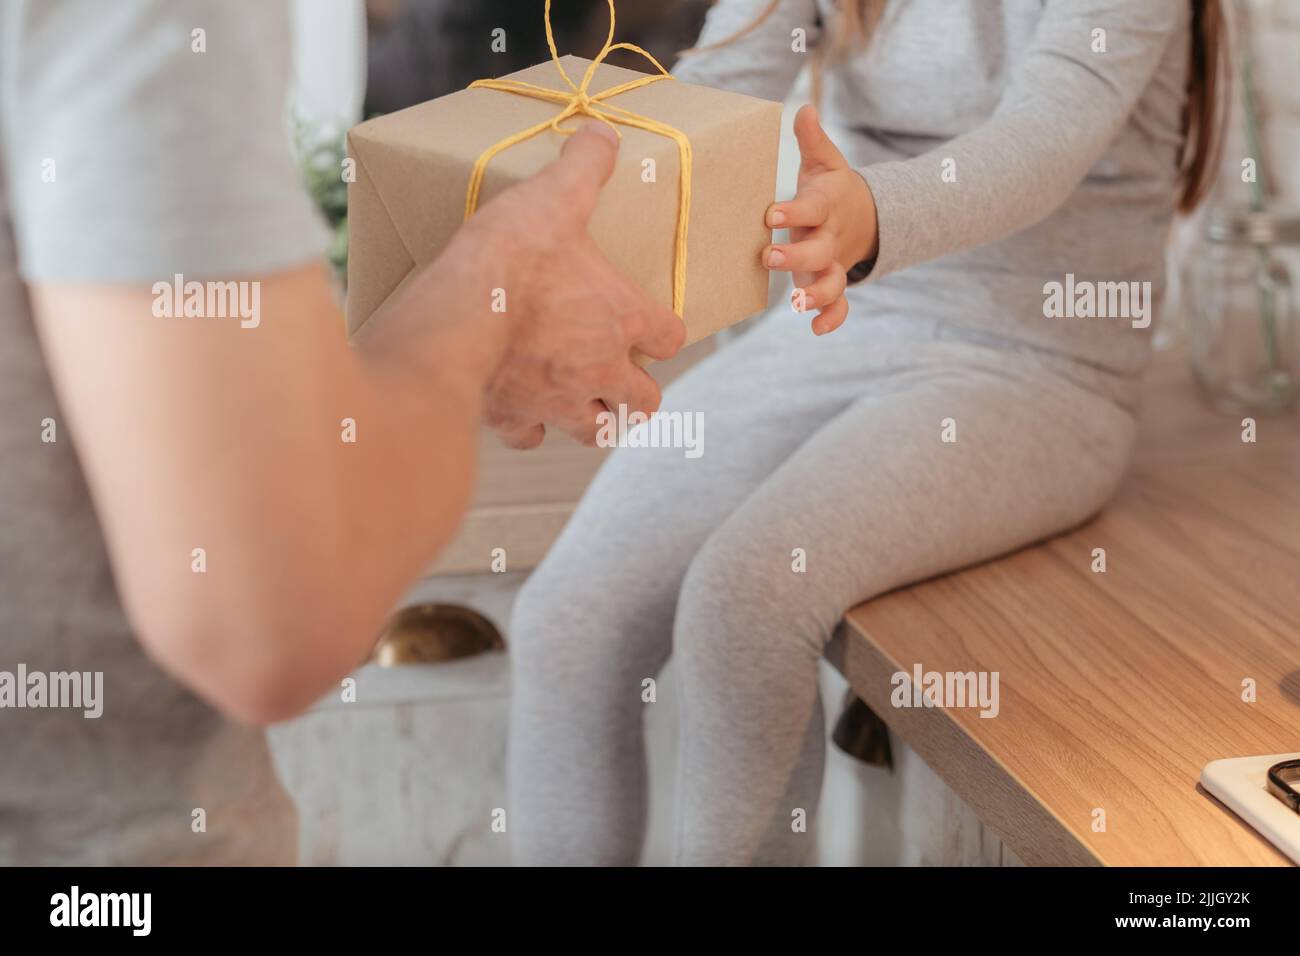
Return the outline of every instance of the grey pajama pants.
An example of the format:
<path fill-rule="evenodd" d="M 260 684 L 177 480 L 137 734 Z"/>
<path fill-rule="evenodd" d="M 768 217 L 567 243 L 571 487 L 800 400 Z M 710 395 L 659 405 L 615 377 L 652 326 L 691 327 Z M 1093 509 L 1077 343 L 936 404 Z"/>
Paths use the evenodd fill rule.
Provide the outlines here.
<path fill-rule="evenodd" d="M 678 448 L 624 448 L 612 455 L 555 546 L 521 591 L 510 631 L 513 674 L 508 811 L 517 862 L 540 864 L 634 864 L 642 848 L 647 804 L 643 687 L 672 653 L 679 690 L 681 735 L 675 858 L 681 864 L 779 864 L 805 861 L 813 836 L 791 826 L 796 809 L 812 817 L 818 802 L 826 740 L 818 689 L 818 661 L 845 609 L 893 588 L 989 558 L 1070 528 L 1101 509 L 1123 476 L 1135 436 L 1135 381 L 1047 353 L 927 320 L 869 319 L 858 310 L 831 336 L 813 337 L 806 319 L 781 309 L 667 389 L 663 409 L 704 413 L 703 455 L 692 461 Z M 951 419 L 956 441 L 944 442 L 944 419 Z M 798 572 L 797 548 L 806 556 L 806 570 Z"/>

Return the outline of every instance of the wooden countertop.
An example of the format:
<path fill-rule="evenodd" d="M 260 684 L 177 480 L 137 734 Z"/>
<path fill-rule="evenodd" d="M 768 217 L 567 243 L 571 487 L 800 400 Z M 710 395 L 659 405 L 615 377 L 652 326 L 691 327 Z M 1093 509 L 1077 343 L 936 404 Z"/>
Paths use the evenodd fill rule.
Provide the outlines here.
<path fill-rule="evenodd" d="M 865 701 L 965 800 L 985 823 L 1027 864 L 1186 865 L 1284 865 L 1288 860 L 1197 785 L 1202 766 L 1216 758 L 1300 751 L 1300 422 L 1295 415 L 1257 418 L 1257 442 L 1242 442 L 1241 417 L 1211 412 L 1196 398 L 1181 351 L 1159 355 L 1146 379 L 1142 434 L 1133 471 L 1116 500 L 1100 517 L 1074 532 L 975 568 L 902 589 L 852 610 L 828 654 Z M 998 671 L 1001 712 L 983 720 L 976 709 L 892 708 L 890 677 L 919 663 L 928 671 Z M 1107 571 L 1092 572 L 1093 548 L 1105 548 Z M 1245 679 L 1255 682 L 1256 702 L 1242 701 Z M 1095 810 L 1105 813 L 1105 832 L 1094 832 Z"/>

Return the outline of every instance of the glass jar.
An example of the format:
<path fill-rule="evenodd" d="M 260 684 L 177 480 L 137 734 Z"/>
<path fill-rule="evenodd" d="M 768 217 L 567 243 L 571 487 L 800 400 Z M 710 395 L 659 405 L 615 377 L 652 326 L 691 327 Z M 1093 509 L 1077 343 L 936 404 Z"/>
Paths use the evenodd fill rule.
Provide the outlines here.
<path fill-rule="evenodd" d="M 1297 312 L 1297 289 L 1300 284 L 1300 210 L 1219 207 L 1209 210 L 1202 240 L 1187 263 L 1184 283 L 1189 311 L 1187 333 L 1189 357 L 1201 393 L 1212 406 L 1229 413 L 1284 412 L 1294 404 L 1300 382 L 1300 316 Z"/>

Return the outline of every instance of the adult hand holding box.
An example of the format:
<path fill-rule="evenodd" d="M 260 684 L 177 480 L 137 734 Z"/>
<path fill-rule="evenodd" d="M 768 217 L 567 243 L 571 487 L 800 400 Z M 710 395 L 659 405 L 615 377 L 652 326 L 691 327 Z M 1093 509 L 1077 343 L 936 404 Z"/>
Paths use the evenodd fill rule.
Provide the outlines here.
<path fill-rule="evenodd" d="M 411 276 L 439 254 L 464 220 L 475 167 L 489 153 L 477 199 L 480 204 L 539 171 L 558 156 L 565 137 L 549 126 L 571 131 L 588 115 L 614 122 L 623 139 L 616 166 L 591 218 L 589 233 L 608 259 L 662 304 L 679 307 L 690 345 L 766 307 L 769 277 L 759 258 L 771 238 L 763 217 L 774 196 L 781 107 L 778 103 L 665 79 L 598 99 L 612 89 L 646 78 L 646 74 L 567 56 L 506 76 L 504 85 L 527 84 L 556 92 L 550 99 L 497 88 L 474 87 L 358 125 L 348 135 L 349 154 L 356 162 L 356 177 L 349 190 L 350 253 L 347 328 L 352 334 Z M 494 147 L 540 125 L 545 128 L 490 155 Z M 684 180 L 680 139 L 689 142 L 688 179 Z M 509 309 L 509 289 L 504 289 L 504 308 Z"/>

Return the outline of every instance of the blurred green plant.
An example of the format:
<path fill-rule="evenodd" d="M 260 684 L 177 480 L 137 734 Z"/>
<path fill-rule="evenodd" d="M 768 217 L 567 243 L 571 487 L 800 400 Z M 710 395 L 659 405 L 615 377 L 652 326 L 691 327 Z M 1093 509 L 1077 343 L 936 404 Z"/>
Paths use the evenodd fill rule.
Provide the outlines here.
<path fill-rule="evenodd" d="M 333 237 L 328 254 L 328 260 L 342 282 L 346 282 L 348 242 L 347 201 L 347 185 L 343 177 L 346 154 L 345 132 L 334 127 L 304 123 L 300 121 L 297 125 L 295 136 L 300 165 L 308 193 L 333 231 Z"/>

